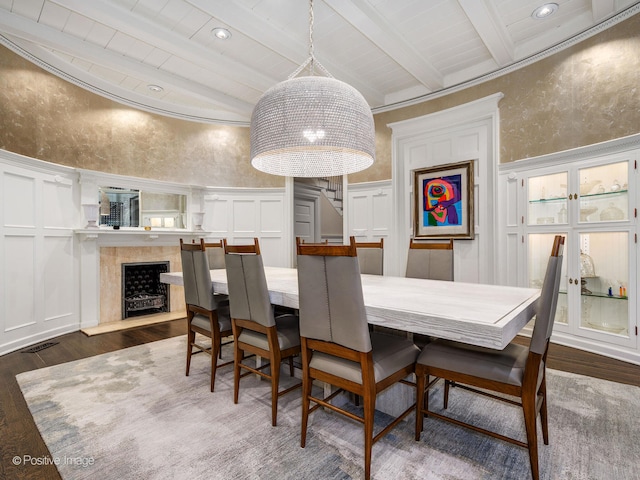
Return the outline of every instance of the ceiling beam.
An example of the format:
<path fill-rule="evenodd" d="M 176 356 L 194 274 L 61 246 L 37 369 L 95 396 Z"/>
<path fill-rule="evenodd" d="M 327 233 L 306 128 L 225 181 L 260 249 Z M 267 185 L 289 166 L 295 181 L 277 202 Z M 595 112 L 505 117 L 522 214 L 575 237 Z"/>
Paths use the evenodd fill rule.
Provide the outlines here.
<path fill-rule="evenodd" d="M 369 40 L 378 48 L 384 52 L 430 91 L 443 87 L 443 78 L 439 71 L 429 62 L 420 55 L 400 34 L 396 33 L 392 25 L 373 8 L 366 0 L 353 0 L 349 2 L 342 0 L 324 0 L 325 3 Z"/>
<path fill-rule="evenodd" d="M 503 66 L 507 65 L 514 61 L 515 57 L 515 48 L 509 34 L 501 21 L 491 2 L 484 0 L 458 0 L 459 4 L 464 11 L 472 25 L 498 65 Z"/>

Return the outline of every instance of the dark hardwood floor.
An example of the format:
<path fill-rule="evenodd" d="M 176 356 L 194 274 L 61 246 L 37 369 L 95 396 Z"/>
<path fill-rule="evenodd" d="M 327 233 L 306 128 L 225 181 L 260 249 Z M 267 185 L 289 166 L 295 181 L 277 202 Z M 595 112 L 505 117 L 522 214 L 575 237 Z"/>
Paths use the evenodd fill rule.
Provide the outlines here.
<path fill-rule="evenodd" d="M 89 337 L 80 332 L 71 333 L 49 340 L 58 344 L 34 353 L 24 353 L 24 349 L 0 357 L 0 378 L 2 386 L 0 392 L 0 479 L 35 479 L 40 480 L 61 479 L 54 465 L 14 465 L 13 457 L 19 457 L 22 461 L 26 455 L 36 459 L 50 458 L 49 453 L 33 421 L 15 378 L 19 373 L 75 360 L 184 334 L 184 319 L 170 322 Z M 640 366 L 634 365 L 589 353 L 558 345 L 551 345 L 548 362 L 549 368 L 557 369 L 633 385 L 640 386 Z M 529 340 L 521 336 L 516 341 L 526 344 Z"/>

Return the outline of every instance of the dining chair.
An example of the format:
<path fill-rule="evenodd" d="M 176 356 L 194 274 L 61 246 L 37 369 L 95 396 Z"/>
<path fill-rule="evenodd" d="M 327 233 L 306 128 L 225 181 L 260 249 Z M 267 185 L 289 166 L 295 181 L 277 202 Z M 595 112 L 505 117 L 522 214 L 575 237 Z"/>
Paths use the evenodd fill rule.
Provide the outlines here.
<path fill-rule="evenodd" d="M 384 239 L 382 238 L 377 242 L 356 242 L 357 253 L 361 274 L 383 275 L 384 247 Z"/>
<path fill-rule="evenodd" d="M 453 281 L 454 277 L 453 264 L 453 238 L 446 243 L 440 242 L 418 243 L 412 238 L 409 245 L 407 265 L 405 276 L 409 278 L 419 278 L 437 280 Z"/>
<path fill-rule="evenodd" d="M 355 239 L 351 236 L 349 245 L 309 245 L 298 242 L 297 247 L 300 323 L 302 352 L 303 388 L 301 436 L 301 447 L 305 447 L 309 414 L 321 406 L 344 415 L 364 425 L 364 443 L 365 479 L 369 479 L 371 470 L 372 446 L 410 413 L 414 410 L 415 405 L 411 406 L 374 436 L 374 414 L 377 394 L 397 382 L 415 384 L 404 379 L 413 373 L 419 350 L 411 341 L 401 337 L 389 336 L 369 332 L 363 296 Z M 360 416 L 330 402 L 343 390 L 363 398 L 363 412 Z M 323 398 L 315 396 L 312 391 L 313 381 L 324 382 L 338 388 L 335 392 Z"/>
<path fill-rule="evenodd" d="M 216 371 L 218 366 L 225 366 L 234 362 L 228 362 L 218 365 L 218 359 L 221 355 L 222 338 L 232 335 L 231 323 L 229 313 L 229 306 L 219 302 L 212 288 L 209 264 L 206 252 L 205 242 L 201 239 L 200 243 L 186 243 L 180 238 L 180 245 L 187 318 L 187 346 L 186 377 L 190 371 L 191 358 L 194 353 L 203 352 L 211 355 L 211 370 L 210 391 L 214 392 Z M 210 347 L 196 341 L 196 333 L 211 339 Z"/>
<path fill-rule="evenodd" d="M 258 239 L 255 237 L 253 245 L 230 245 L 223 239 L 229 296 L 231 321 L 235 340 L 234 357 L 234 403 L 238 404 L 240 378 L 253 373 L 271 381 L 272 426 L 277 426 L 277 409 L 279 397 L 301 386 L 301 382 L 279 392 L 280 371 L 282 359 L 289 359 L 289 374 L 294 377 L 293 357 L 300 353 L 299 321 L 297 315 L 289 314 L 275 316 L 273 307 L 270 301 Z M 269 359 L 269 363 L 259 366 L 250 365 L 244 361 L 253 356 Z M 269 366 L 269 373 L 263 371 Z M 245 356 L 245 352 L 249 352 L 250 356 Z M 243 369 L 248 371 L 241 375 Z"/>
<path fill-rule="evenodd" d="M 415 439 L 419 441 L 423 426 L 424 415 L 439 418 L 523 447 L 528 449 L 533 480 L 539 479 L 537 432 L 537 418 L 540 414 L 544 444 L 548 445 L 548 431 L 546 381 L 546 358 L 555 315 L 562 264 L 564 237 L 557 235 L 554 240 L 543 283 L 540 297 L 536 305 L 535 325 L 529 347 L 511 342 L 503 351 L 467 345 L 451 341 L 437 340 L 426 345 L 419 356 L 416 366 L 417 390 L 417 407 Z M 526 442 L 491 431 L 433 411 L 428 408 L 428 389 L 434 386 L 439 379 L 444 379 L 444 409 L 448 408 L 450 387 L 454 386 L 520 406 L 523 412 L 526 432 Z M 489 392 L 509 395 L 520 400 L 501 397 Z M 436 377 L 429 383 L 429 376 Z"/>

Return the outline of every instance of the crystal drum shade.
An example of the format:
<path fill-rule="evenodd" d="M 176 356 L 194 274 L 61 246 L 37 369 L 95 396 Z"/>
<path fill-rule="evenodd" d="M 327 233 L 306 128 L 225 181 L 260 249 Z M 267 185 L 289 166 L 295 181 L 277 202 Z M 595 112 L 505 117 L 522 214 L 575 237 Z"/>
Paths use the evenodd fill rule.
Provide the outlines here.
<path fill-rule="evenodd" d="M 333 78 L 317 76 L 304 76 L 289 79 L 278 84 L 266 91 L 254 108 L 251 121 L 250 136 L 252 165 L 258 170 L 275 175 L 298 177 L 319 177 L 344 175 L 366 169 L 373 163 L 375 156 L 375 141 L 373 115 L 365 99 L 354 87 Z"/>

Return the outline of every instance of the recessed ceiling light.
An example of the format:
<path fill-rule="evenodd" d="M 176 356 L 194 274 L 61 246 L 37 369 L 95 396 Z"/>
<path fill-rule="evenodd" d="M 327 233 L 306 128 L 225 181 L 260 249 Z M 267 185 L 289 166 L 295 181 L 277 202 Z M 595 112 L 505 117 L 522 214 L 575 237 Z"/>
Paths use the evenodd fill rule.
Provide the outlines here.
<path fill-rule="evenodd" d="M 543 19 L 548 17 L 555 13 L 558 10 L 559 6 L 557 3 L 547 3 L 542 5 L 534 10 L 531 15 L 533 19 Z"/>
<path fill-rule="evenodd" d="M 224 28 L 218 27 L 214 28 L 211 32 L 216 38 L 221 40 L 225 40 L 230 39 L 231 35 L 230 31 Z"/>
<path fill-rule="evenodd" d="M 149 84 L 147 88 L 153 92 L 161 92 L 164 90 L 163 87 L 159 86 L 160 85 Z"/>

